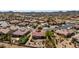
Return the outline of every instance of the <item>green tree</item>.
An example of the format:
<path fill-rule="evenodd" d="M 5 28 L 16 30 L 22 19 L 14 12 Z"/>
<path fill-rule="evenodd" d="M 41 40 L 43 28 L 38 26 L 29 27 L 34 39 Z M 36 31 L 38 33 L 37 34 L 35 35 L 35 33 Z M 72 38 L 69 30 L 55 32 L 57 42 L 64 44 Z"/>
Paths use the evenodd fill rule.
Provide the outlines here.
<path fill-rule="evenodd" d="M 52 37 L 54 37 L 54 32 L 50 31 L 47 31 L 46 34 L 47 39 L 51 42 L 53 47 L 56 48 L 56 40 Z"/>
<path fill-rule="evenodd" d="M 30 34 L 29 36 L 25 36 L 25 35 L 21 37 L 20 37 L 19 42 L 20 44 L 24 44 L 29 40 Z"/>

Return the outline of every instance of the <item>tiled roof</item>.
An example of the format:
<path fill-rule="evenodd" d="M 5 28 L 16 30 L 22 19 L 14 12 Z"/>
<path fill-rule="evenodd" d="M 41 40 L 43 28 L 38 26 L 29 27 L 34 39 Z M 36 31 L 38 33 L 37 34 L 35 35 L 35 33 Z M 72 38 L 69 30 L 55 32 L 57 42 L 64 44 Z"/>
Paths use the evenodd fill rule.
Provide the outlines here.
<path fill-rule="evenodd" d="M 79 29 L 79 25 L 74 25 L 75 30 L 76 29 Z"/>
<path fill-rule="evenodd" d="M 32 34 L 32 36 L 45 36 L 45 32 L 43 31 L 37 32 L 39 31 L 33 31 Z"/>
<path fill-rule="evenodd" d="M 20 27 L 18 26 L 16 26 L 12 25 L 10 26 L 10 30 L 16 30 Z"/>
<path fill-rule="evenodd" d="M 56 33 L 67 36 L 73 33 L 73 31 L 72 30 L 60 29 L 62 30 L 57 30 Z"/>
<path fill-rule="evenodd" d="M 17 20 L 11 20 L 10 23 L 15 23 L 13 24 L 18 23 L 21 21 Z"/>
<path fill-rule="evenodd" d="M 0 31 L 4 34 L 5 34 L 9 33 L 10 29 L 8 28 L 4 29 L 0 29 Z"/>
<path fill-rule="evenodd" d="M 79 34 L 76 34 L 76 35 L 71 38 L 78 40 L 76 41 L 79 41 Z"/>
<path fill-rule="evenodd" d="M 24 35 L 28 33 L 30 31 L 28 30 L 20 30 L 20 29 L 12 33 L 14 35 Z"/>

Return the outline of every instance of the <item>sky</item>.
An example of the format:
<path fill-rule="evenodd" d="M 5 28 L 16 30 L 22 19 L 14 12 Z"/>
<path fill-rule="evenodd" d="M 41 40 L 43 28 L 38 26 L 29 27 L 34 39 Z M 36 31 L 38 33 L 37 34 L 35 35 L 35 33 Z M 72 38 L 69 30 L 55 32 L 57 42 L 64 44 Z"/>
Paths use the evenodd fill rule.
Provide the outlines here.
<path fill-rule="evenodd" d="M 43 11 L 48 11 L 48 10 L 52 11 L 63 10 L 61 11 L 70 10 L 79 10 L 79 0 L 0 0 L 0 11 L 28 11 L 26 10 L 30 11 L 28 10 L 33 11 L 40 11 L 38 10 L 42 11 L 45 10 Z"/>

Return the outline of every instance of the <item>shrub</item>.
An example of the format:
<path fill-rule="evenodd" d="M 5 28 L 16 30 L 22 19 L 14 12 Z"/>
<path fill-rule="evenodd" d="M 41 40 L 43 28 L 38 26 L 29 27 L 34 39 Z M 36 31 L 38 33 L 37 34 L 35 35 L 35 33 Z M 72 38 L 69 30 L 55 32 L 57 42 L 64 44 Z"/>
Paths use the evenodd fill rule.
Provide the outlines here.
<path fill-rule="evenodd" d="M 47 31 L 46 33 L 46 37 L 50 38 L 51 37 L 52 37 L 54 33 L 50 31 Z"/>
<path fill-rule="evenodd" d="M 19 42 L 21 44 L 25 44 L 29 39 L 30 35 L 28 36 L 24 36 L 20 37 Z"/>

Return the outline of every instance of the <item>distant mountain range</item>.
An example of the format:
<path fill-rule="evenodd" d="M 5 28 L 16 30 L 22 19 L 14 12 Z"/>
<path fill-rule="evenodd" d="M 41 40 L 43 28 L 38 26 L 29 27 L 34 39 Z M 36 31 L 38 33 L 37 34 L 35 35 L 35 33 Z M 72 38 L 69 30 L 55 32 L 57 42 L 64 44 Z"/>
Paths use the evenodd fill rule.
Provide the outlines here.
<path fill-rule="evenodd" d="M 62 15 L 60 16 L 65 15 L 79 15 L 79 11 L 56 11 L 50 10 L 52 11 L 48 10 L 50 11 L 0 11 L 0 13 L 18 13 L 29 16 L 31 15 L 32 16 L 46 16 L 44 15 L 49 16 L 51 16 Z"/>
<path fill-rule="evenodd" d="M 79 10 L 0 10 L 0 12 L 61 12 L 74 11 L 79 11 Z"/>

